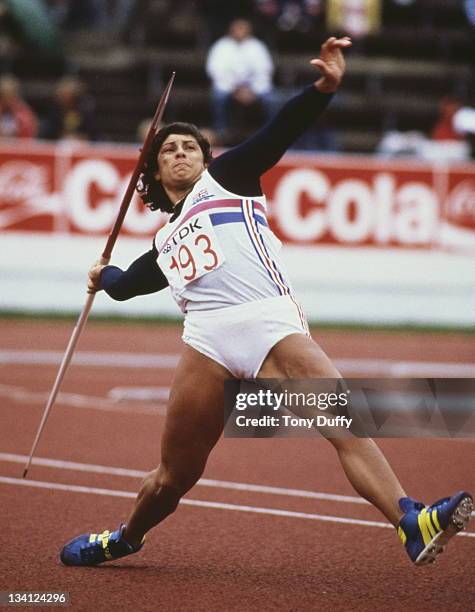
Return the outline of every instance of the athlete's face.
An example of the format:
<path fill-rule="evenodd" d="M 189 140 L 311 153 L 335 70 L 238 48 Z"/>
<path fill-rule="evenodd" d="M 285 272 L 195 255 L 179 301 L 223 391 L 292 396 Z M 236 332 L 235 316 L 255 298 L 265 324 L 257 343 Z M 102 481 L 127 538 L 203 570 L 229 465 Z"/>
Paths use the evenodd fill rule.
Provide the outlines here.
<path fill-rule="evenodd" d="M 158 171 L 155 178 L 160 179 L 165 188 L 176 189 L 182 189 L 187 187 L 193 185 L 203 172 L 205 168 L 204 160 L 202 151 L 198 143 L 194 137 L 190 135 L 170 134 L 163 143 L 160 149 L 157 160 L 158 164 Z"/>

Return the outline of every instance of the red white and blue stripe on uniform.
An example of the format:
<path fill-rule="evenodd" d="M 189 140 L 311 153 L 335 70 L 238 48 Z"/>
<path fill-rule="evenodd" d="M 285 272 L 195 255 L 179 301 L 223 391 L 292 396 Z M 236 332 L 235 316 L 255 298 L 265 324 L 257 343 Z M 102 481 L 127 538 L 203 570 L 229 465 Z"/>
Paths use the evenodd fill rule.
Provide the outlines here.
<path fill-rule="evenodd" d="M 244 223 L 251 242 L 262 264 L 281 295 L 288 295 L 296 305 L 303 328 L 309 334 L 308 325 L 304 314 L 300 305 L 295 299 L 290 288 L 284 279 L 275 261 L 269 253 L 260 226 L 269 227 L 265 215 L 265 208 L 263 204 L 249 199 L 238 200 L 234 198 L 230 199 L 214 200 L 200 203 L 192 207 L 183 217 L 178 224 L 157 249 L 160 254 L 170 240 L 183 225 L 192 218 L 203 212 L 207 212 L 213 226 L 239 222 Z"/>
<path fill-rule="evenodd" d="M 261 262 L 266 269 L 270 277 L 277 287 L 281 295 L 288 295 L 296 305 L 302 325 L 309 336 L 309 330 L 306 318 L 299 303 L 294 297 L 290 288 L 284 279 L 276 263 L 269 254 L 264 238 L 260 230 L 258 216 L 255 209 L 262 205 L 250 199 L 243 199 L 241 202 L 245 225 L 252 243 Z"/>
<path fill-rule="evenodd" d="M 180 222 L 167 237 L 158 248 L 159 254 L 168 242 L 183 225 L 192 218 L 206 210 L 210 218 L 211 222 L 213 226 L 224 224 L 238 222 L 245 222 L 243 212 L 240 201 L 235 199 L 225 199 L 221 200 L 215 200 L 198 204 L 192 207 L 183 217 Z M 268 226 L 265 214 L 265 207 L 261 204 L 256 202 L 256 222 L 264 226 Z"/>

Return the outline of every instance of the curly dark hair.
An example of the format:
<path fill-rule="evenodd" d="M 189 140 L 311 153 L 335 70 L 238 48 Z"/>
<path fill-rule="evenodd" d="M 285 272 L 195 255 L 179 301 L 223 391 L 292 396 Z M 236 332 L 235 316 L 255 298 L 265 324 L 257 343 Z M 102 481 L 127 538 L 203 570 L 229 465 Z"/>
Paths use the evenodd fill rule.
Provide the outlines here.
<path fill-rule="evenodd" d="M 170 134 L 190 135 L 196 140 L 203 154 L 204 161 L 207 166 L 212 160 L 211 144 L 193 123 L 175 122 L 165 126 L 159 130 L 153 141 L 145 161 L 145 168 L 142 181 L 147 185 L 147 194 L 146 198 L 142 197 L 145 204 L 152 210 L 159 210 L 171 213 L 174 208 L 160 181 L 154 178 L 158 168 L 158 164 L 157 160 L 159 152 L 163 143 Z"/>
<path fill-rule="evenodd" d="M 195 139 L 200 147 L 203 154 L 205 165 L 209 164 L 212 159 L 211 145 L 207 138 L 200 132 L 197 126 L 191 123 L 179 122 L 175 122 L 165 126 L 160 129 L 154 139 L 146 160 L 147 169 L 154 174 L 158 171 L 157 158 L 162 145 L 168 136 L 172 134 L 189 135 Z"/>

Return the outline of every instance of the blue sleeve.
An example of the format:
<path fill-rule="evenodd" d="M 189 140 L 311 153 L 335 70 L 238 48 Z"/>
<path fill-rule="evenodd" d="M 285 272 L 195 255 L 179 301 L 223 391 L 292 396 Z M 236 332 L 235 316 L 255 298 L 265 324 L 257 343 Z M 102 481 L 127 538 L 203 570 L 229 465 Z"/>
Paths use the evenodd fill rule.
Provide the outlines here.
<path fill-rule="evenodd" d="M 128 269 L 124 271 L 115 266 L 106 266 L 102 271 L 100 276 L 101 288 L 113 299 L 119 301 L 123 301 L 139 295 L 144 295 L 156 292 L 168 286 L 168 281 L 158 265 L 156 259 L 157 254 L 156 250 L 152 249 L 140 257 L 131 264 Z"/>
<path fill-rule="evenodd" d="M 239 195 L 250 196 L 261 194 L 260 177 L 280 160 L 286 151 L 314 122 L 325 109 L 332 98 L 332 94 L 324 94 L 318 91 L 313 84 L 305 88 L 300 94 L 290 99 L 272 119 L 257 132 L 241 144 L 227 151 L 214 160 L 209 167 L 210 175 L 228 190 Z"/>

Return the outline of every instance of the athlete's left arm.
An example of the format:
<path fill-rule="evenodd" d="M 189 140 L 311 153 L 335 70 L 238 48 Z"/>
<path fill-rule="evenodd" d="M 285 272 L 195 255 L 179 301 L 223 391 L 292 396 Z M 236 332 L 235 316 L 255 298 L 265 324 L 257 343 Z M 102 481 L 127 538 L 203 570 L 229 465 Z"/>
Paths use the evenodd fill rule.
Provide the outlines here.
<path fill-rule="evenodd" d="M 168 286 L 168 281 L 157 262 L 157 251 L 154 246 L 152 249 L 135 260 L 125 271 L 116 266 L 96 264 L 89 271 L 88 291 L 92 293 L 103 289 L 113 300 L 124 301 L 136 296 L 150 294 L 161 290 Z"/>
<path fill-rule="evenodd" d="M 345 62 L 342 50 L 352 45 L 348 37 L 338 39 L 332 36 L 322 45 L 319 58 L 314 59 L 309 62 L 321 72 L 320 78 L 286 103 L 278 113 L 262 128 L 243 143 L 224 153 L 211 163 L 209 170 L 211 175 L 224 187 L 230 191 L 243 195 L 257 195 L 260 191 L 260 176 L 276 164 L 293 142 L 306 131 L 324 110 L 341 82 L 345 69 Z"/>

